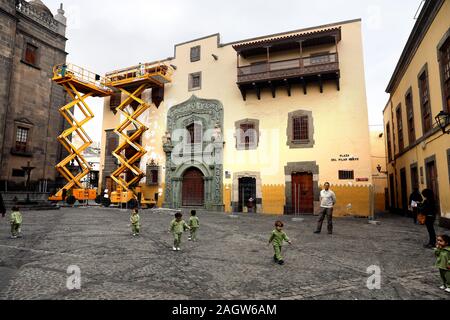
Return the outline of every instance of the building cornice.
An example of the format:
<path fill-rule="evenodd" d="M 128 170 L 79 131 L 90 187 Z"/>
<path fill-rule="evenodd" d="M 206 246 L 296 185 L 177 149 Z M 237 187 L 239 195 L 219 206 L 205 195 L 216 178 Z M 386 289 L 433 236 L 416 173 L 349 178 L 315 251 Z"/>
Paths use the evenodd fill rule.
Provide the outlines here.
<path fill-rule="evenodd" d="M 312 30 L 319 29 L 334 27 L 345 24 L 348 24 L 363 21 L 359 18 L 357 19 L 348 20 L 322 25 L 316 26 L 300 29 L 288 31 L 267 35 L 251 38 L 241 40 L 227 43 L 223 44 L 220 43 L 220 33 L 217 33 L 198 38 L 181 43 L 175 44 L 174 49 L 174 56 L 166 59 L 167 60 L 172 60 L 176 58 L 176 48 L 180 46 L 199 41 L 213 37 L 217 37 L 217 47 L 223 47 L 242 43 L 264 39 L 268 38 L 281 36 L 289 34 L 296 33 L 304 32 Z"/>
<path fill-rule="evenodd" d="M 392 94 L 395 90 L 401 80 L 425 36 L 439 11 L 442 6 L 445 2 L 445 0 L 427 0 L 411 33 L 401 55 L 398 63 L 393 74 L 386 90 L 387 93 Z"/>

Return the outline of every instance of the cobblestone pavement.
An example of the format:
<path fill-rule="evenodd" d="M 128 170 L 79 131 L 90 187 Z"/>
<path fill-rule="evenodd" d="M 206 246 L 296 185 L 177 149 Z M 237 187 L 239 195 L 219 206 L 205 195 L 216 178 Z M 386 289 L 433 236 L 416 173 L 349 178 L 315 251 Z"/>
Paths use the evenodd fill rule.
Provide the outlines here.
<path fill-rule="evenodd" d="M 438 289 L 440 283 L 438 271 L 433 268 L 434 260 L 433 251 L 422 248 L 427 236 L 425 227 L 414 225 L 410 219 L 399 217 L 384 217 L 379 225 L 368 224 L 366 219 L 349 218 L 335 219 L 335 235 L 313 235 L 316 217 L 305 217 L 303 221 L 293 221 L 291 217 L 280 217 L 286 224 L 285 230 L 293 242 L 292 246 L 284 246 L 285 266 L 273 264 L 273 250 L 266 243 L 277 217 L 254 215 L 232 216 L 220 213 L 199 213 L 201 225 L 196 243 L 188 242 L 185 233 L 181 252 L 172 252 L 172 237 L 167 231 L 173 212 L 166 210 L 141 210 L 141 237 L 133 238 L 130 233 L 128 212 L 117 209 L 95 208 L 64 208 L 58 211 L 24 212 L 23 239 L 9 239 L 9 227 L 7 219 L 0 220 L 0 299 L 271 299 L 335 299 L 344 300 L 367 299 L 450 299 L 450 295 Z M 70 291 L 66 288 L 67 268 L 76 264 L 81 270 L 81 290 Z M 381 290 L 369 290 L 366 285 L 368 277 L 367 268 L 377 264 L 381 269 Z"/>

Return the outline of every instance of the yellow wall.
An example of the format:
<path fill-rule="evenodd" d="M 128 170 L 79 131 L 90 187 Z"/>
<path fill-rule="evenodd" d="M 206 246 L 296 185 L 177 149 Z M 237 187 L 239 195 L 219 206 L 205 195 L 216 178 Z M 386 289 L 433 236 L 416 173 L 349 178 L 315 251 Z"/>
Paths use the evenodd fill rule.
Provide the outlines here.
<path fill-rule="evenodd" d="M 150 111 L 142 116 L 143 121 L 149 125 L 151 129 L 143 136 L 143 143 L 149 152 L 141 162 L 141 169 L 145 169 L 145 164 L 153 158 L 163 167 L 165 166 L 165 155 L 162 149 L 161 138 L 165 131 L 168 109 L 187 100 L 194 94 L 201 99 L 218 99 L 224 105 L 224 138 L 226 143 L 224 153 L 224 170 L 232 173 L 245 171 L 260 172 L 263 188 L 263 212 L 282 214 L 284 209 L 284 187 L 286 179 L 284 169 L 288 162 L 316 161 L 320 169 L 319 183 L 330 182 L 335 185 L 341 182 L 338 178 L 338 170 L 355 170 L 355 178 L 368 178 L 367 182 L 353 182 L 354 185 L 367 186 L 372 183 L 372 177 L 364 69 L 361 30 L 361 21 L 339 24 L 342 29 L 342 40 L 338 45 L 341 75 L 341 90 L 337 91 L 335 82 L 325 82 L 322 95 L 317 84 L 308 84 L 308 94 L 304 95 L 301 86 L 294 86 L 289 98 L 284 88 L 277 88 L 277 95 L 274 100 L 269 90 L 263 92 L 259 101 L 254 92 L 248 92 L 246 101 L 244 101 L 237 85 L 236 52 L 231 45 L 218 45 L 218 35 L 175 46 L 175 57 L 167 62 L 176 66 L 172 84 L 166 85 L 165 100 L 157 110 L 153 105 Z M 288 113 L 299 110 L 313 111 L 315 148 L 305 149 L 290 149 L 287 145 L 287 137 Z M 260 120 L 260 143 L 257 150 L 247 151 L 237 151 L 235 147 L 235 122 L 247 118 Z M 188 92 L 188 74 L 202 71 L 202 89 L 196 91 Z M 117 117 L 113 121 L 109 107 L 109 100 L 105 98 L 105 114 L 103 130 L 117 126 Z M 201 45 L 201 61 L 190 63 L 190 48 Z M 350 162 L 332 162 L 331 158 L 339 158 L 343 153 L 358 157 L 360 161 Z M 334 52 L 336 46 L 323 46 L 305 50 L 304 55 L 327 50 Z M 297 58 L 295 51 L 282 55 L 274 55 L 273 59 Z M 225 189 L 225 205 L 229 206 L 227 193 Z M 252 62 L 241 58 L 241 65 Z M 231 184 L 232 180 L 223 179 L 225 184 Z M 219 56 L 217 62 L 211 55 Z"/>
<path fill-rule="evenodd" d="M 336 185 L 334 185 L 330 188 L 335 192 L 337 200 L 333 214 L 337 217 L 350 216 L 355 216 L 368 217 L 370 214 L 369 202 L 370 198 L 370 191 L 368 187 L 362 186 Z"/>
<path fill-rule="evenodd" d="M 285 188 L 284 183 L 280 185 L 262 185 L 262 197 L 263 201 L 262 205 L 263 207 L 263 212 L 267 214 L 284 214 L 285 198 Z"/>
<path fill-rule="evenodd" d="M 391 134 L 391 140 L 395 146 L 395 153 L 398 153 L 397 121 L 395 111 L 398 105 L 402 103 L 402 118 L 404 130 L 404 142 L 405 148 L 409 147 L 405 101 L 405 95 L 408 89 L 412 86 L 416 137 L 416 141 L 423 136 L 421 117 L 421 109 L 419 97 L 418 76 L 424 65 L 428 63 L 428 71 L 432 116 L 434 125 L 434 118 L 443 108 L 440 72 L 437 57 L 437 46 L 450 27 L 450 1 L 445 1 L 414 56 L 400 82 L 392 94 L 384 112 L 384 125 L 390 122 Z M 439 131 L 403 155 L 395 161 L 395 167 L 389 164 L 388 173 L 396 175 L 397 186 L 396 191 L 398 207 L 401 207 L 400 169 L 405 168 L 407 177 L 407 191 L 408 197 L 412 190 L 410 168 L 410 164 L 417 163 L 419 168 L 423 167 L 424 173 L 424 178 L 420 183 L 420 190 L 427 188 L 425 174 L 425 159 L 435 154 L 438 176 L 440 205 L 442 217 L 450 218 L 450 195 L 447 151 L 450 147 L 450 136 L 444 135 Z M 395 140 L 392 138 L 395 133 Z"/>

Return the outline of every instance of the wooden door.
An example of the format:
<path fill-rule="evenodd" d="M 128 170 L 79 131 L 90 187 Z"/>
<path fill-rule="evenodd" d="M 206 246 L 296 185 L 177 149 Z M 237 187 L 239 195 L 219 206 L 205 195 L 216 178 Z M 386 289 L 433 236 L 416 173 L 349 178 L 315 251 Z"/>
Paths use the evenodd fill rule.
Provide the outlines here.
<path fill-rule="evenodd" d="M 183 178 L 182 189 L 182 206 L 204 206 L 204 177 L 201 171 L 195 168 L 189 168 L 185 173 Z"/>
<path fill-rule="evenodd" d="M 314 214 L 314 199 L 313 178 L 313 174 L 309 173 L 296 173 L 292 175 L 292 206 L 294 214 Z"/>
<path fill-rule="evenodd" d="M 440 213 L 440 209 L 439 192 L 438 181 L 436 163 L 433 161 L 426 164 L 426 172 L 427 184 L 427 188 L 432 190 L 434 194 L 435 199 L 438 209 L 437 211 L 439 215 Z"/>

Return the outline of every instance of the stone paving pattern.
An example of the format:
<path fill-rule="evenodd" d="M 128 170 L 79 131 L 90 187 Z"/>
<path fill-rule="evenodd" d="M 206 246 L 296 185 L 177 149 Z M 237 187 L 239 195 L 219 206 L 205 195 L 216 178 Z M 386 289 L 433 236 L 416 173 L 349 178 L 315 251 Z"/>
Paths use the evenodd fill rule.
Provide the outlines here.
<path fill-rule="evenodd" d="M 172 236 L 166 232 L 174 212 L 167 210 L 141 210 L 141 236 L 133 239 L 129 226 L 129 211 L 94 207 L 90 208 L 63 208 L 58 211 L 24 212 L 23 239 L 9 239 L 9 226 L 7 218 L 0 220 L 0 299 L 174 299 L 259 299 L 284 299 L 303 300 L 328 299 L 349 300 L 386 299 L 390 300 L 419 299 L 427 300 L 450 299 L 450 295 L 438 289 L 440 282 L 438 272 L 433 266 L 435 260 L 433 251 L 422 247 L 427 237 L 425 227 L 414 225 L 410 219 L 394 216 L 383 217 L 380 225 L 370 225 L 366 219 L 352 218 L 335 219 L 335 234 L 330 236 L 325 232 L 320 235 L 312 234 L 318 217 L 304 217 L 304 221 L 294 221 L 288 215 L 280 218 L 286 223 L 285 230 L 294 245 L 284 247 L 285 266 L 273 264 L 273 249 L 266 244 L 278 216 L 242 215 L 234 217 L 226 214 L 202 212 L 198 214 L 201 224 L 197 243 L 188 242 L 185 233 L 181 252 L 172 252 Z M 378 264 L 382 270 L 381 290 L 370 290 L 366 287 L 367 267 Z M 67 269 L 72 264 L 81 268 L 81 290 L 66 289 Z M 184 218 L 189 219 L 186 211 Z"/>

